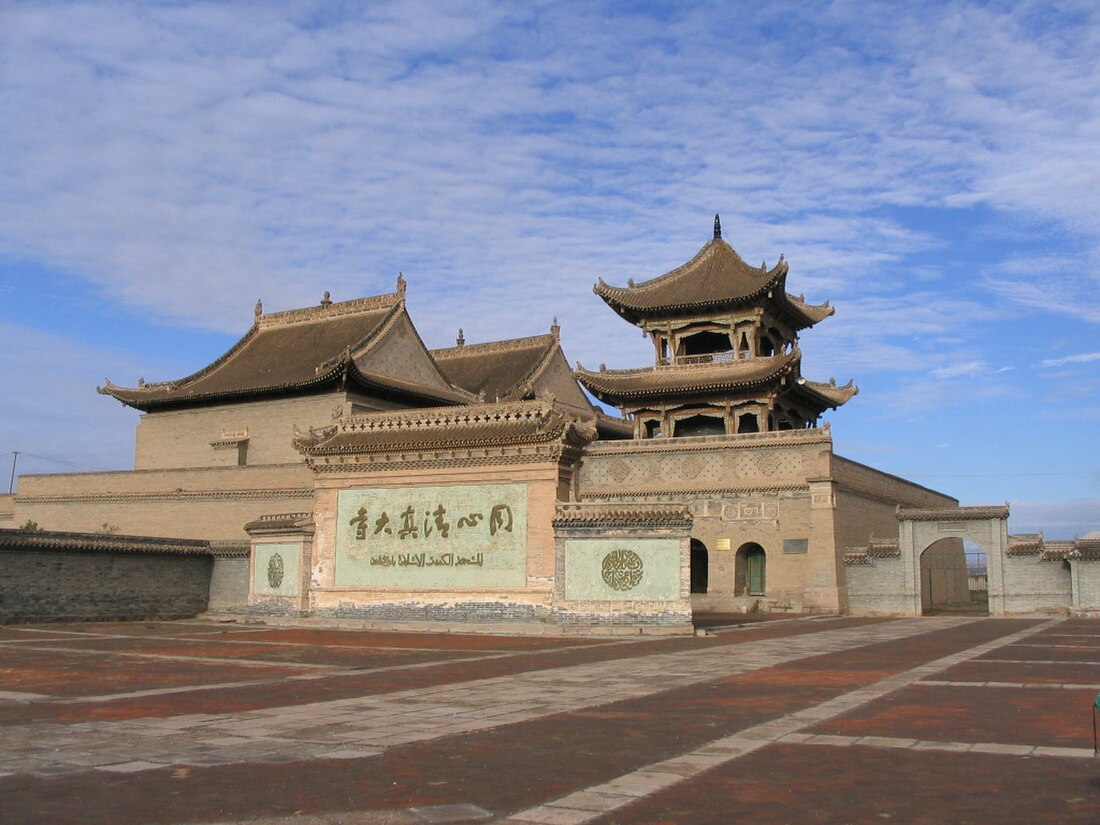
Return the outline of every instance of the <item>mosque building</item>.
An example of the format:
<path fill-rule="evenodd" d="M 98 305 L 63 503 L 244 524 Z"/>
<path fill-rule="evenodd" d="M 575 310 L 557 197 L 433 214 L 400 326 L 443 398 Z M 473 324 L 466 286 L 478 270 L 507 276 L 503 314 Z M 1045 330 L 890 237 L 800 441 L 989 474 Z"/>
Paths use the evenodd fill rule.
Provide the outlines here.
<path fill-rule="evenodd" d="M 614 311 L 653 341 L 654 363 L 638 369 L 571 369 L 562 351 L 556 321 L 547 335 L 476 344 L 429 350 L 406 311 L 404 278 L 393 293 L 306 308 L 266 314 L 258 303 L 251 329 L 219 359 L 185 378 L 127 387 L 107 383 L 98 391 L 142 412 L 131 471 L 23 477 L 13 521 L 33 520 L 46 529 L 93 531 L 107 524 L 122 534 L 205 539 L 224 545 L 222 586 L 240 591 L 240 609 L 256 614 L 461 622 L 530 621 L 690 632 L 693 611 L 775 610 L 834 614 L 849 609 L 845 559 L 851 550 L 897 534 L 897 508 L 953 509 L 956 499 L 836 455 L 823 414 L 852 400 L 858 388 L 802 377 L 799 335 L 833 314 L 833 308 L 787 292 L 788 262 L 752 267 L 723 239 L 717 216 L 713 236 L 691 260 L 664 275 L 614 288 L 600 280 L 593 291 Z M 585 391 L 621 413 L 609 417 L 591 403 Z M 942 551 L 956 563 L 962 559 L 961 540 Z"/>

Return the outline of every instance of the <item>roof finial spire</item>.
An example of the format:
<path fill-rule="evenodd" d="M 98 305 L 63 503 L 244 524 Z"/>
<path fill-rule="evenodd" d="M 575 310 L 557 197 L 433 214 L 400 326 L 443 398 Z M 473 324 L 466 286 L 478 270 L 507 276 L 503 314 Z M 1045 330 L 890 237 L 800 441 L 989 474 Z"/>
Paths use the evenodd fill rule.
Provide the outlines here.
<path fill-rule="evenodd" d="M 255 306 L 254 313 L 257 318 L 263 314 L 263 309 L 262 300 L 258 299 Z"/>
<path fill-rule="evenodd" d="M 463 329 L 459 328 L 457 337 L 456 341 L 456 345 L 460 347 L 465 346 L 465 341 Z"/>
<path fill-rule="evenodd" d="M 399 272 L 397 279 L 396 286 L 396 290 L 399 297 L 404 297 L 406 289 L 406 282 L 403 276 L 403 272 Z"/>
<path fill-rule="evenodd" d="M 325 290 L 320 304 L 321 308 L 328 308 L 332 303 L 329 290 Z"/>
<path fill-rule="evenodd" d="M 554 316 L 550 330 L 555 339 L 560 339 L 560 327 L 557 316 Z"/>
<path fill-rule="evenodd" d="M 719 214 L 716 213 L 714 220 L 714 239 L 721 239 L 722 235 L 721 225 L 720 220 Z"/>

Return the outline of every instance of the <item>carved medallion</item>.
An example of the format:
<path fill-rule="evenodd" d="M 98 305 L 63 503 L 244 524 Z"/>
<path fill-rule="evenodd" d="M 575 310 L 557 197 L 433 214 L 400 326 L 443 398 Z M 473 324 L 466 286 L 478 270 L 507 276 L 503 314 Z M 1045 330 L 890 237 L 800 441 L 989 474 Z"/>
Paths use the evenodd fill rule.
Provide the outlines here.
<path fill-rule="evenodd" d="M 760 472 L 765 475 L 770 476 L 774 474 L 781 464 L 780 458 L 773 453 L 769 452 L 757 457 L 755 463 Z"/>
<path fill-rule="evenodd" d="M 629 463 L 620 457 L 610 465 L 609 473 L 614 480 L 618 483 L 622 483 L 631 474 L 631 467 Z"/>
<path fill-rule="evenodd" d="M 704 461 L 696 455 L 689 455 L 683 461 L 681 467 L 681 472 L 684 478 L 689 479 L 695 479 L 702 471 L 704 467 Z"/>
<path fill-rule="evenodd" d="M 276 589 L 281 586 L 284 576 L 284 563 L 280 553 L 274 553 L 270 558 L 267 571 L 267 577 L 270 588 Z"/>
<path fill-rule="evenodd" d="M 639 555 L 632 550 L 620 549 L 607 553 L 602 562 L 602 576 L 606 584 L 613 589 L 619 591 L 629 591 L 638 585 L 642 579 L 643 563 Z"/>

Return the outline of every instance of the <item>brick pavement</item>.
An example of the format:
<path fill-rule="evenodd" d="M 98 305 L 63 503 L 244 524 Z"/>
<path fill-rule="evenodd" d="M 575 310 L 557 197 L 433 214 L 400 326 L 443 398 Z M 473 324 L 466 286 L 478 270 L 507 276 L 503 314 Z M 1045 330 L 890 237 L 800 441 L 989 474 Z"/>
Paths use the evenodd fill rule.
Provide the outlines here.
<path fill-rule="evenodd" d="M 1100 783 L 1096 783 L 1087 715 L 1096 681 L 1050 681 L 1043 668 L 1089 670 L 1100 644 L 1100 623 L 932 617 L 897 621 L 834 619 L 772 623 L 700 639 L 631 640 L 526 639 L 255 629 L 216 633 L 201 623 L 39 628 L 5 628 L 0 636 L 0 801 L 0 823 L 272 822 L 295 813 L 317 822 L 729 822 L 734 810 L 756 811 L 754 821 L 861 821 L 853 812 L 877 805 L 894 821 L 931 822 L 918 806 L 833 797 L 835 779 L 811 781 L 794 803 L 784 793 L 774 809 L 759 808 L 761 793 L 801 762 L 806 778 L 842 762 L 877 788 L 881 780 L 863 756 L 870 750 L 881 765 L 906 765 L 950 788 L 947 756 L 976 773 L 1025 759 L 1031 777 L 1052 775 L 1039 797 L 1064 784 L 1066 800 L 1009 807 L 998 819 L 1013 823 L 1016 811 L 1057 814 L 1060 821 L 1100 822 Z M 73 690 L 60 670 L 40 667 L 50 637 L 68 668 L 74 655 L 98 663 L 82 690 Z M 135 665 L 159 667 L 160 688 L 137 676 L 134 691 L 96 693 L 98 686 L 117 686 Z M 252 691 L 265 699 L 224 712 L 211 712 L 219 695 Z M 274 655 L 291 650 L 296 669 Z M 1004 805 L 1004 793 L 988 798 L 989 806 Z M 911 783 L 904 799 L 926 793 Z M 902 777 L 891 774 L 885 781 L 903 789 Z M 941 807 L 959 803 L 960 797 L 944 796 Z M 190 712 L 197 694 L 205 711 Z M 1001 712 L 983 711 L 982 698 Z M 995 679 L 977 679 L 989 667 Z"/>

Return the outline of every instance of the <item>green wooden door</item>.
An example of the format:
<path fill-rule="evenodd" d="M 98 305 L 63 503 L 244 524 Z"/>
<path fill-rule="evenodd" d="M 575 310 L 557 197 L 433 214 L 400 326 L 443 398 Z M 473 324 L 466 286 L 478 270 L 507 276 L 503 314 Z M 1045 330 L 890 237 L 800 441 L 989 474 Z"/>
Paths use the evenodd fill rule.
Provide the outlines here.
<path fill-rule="evenodd" d="M 766 557 L 764 551 L 760 549 L 754 549 L 747 554 L 749 587 L 749 595 L 764 595 L 766 584 Z"/>

